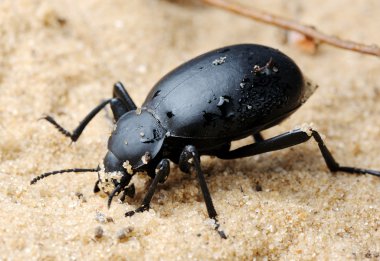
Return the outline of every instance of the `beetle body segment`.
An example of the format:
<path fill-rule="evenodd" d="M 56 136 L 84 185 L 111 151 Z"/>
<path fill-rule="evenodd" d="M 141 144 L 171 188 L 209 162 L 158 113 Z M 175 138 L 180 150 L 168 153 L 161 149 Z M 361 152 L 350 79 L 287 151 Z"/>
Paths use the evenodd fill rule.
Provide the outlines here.
<path fill-rule="evenodd" d="M 194 139 L 216 139 L 233 140 L 252 134 L 268 127 L 277 121 L 287 116 L 302 104 L 302 98 L 305 92 L 304 81 L 301 71 L 291 59 L 277 50 L 265 46 L 250 44 L 242 44 L 215 50 L 199 56 L 185 63 L 164 76 L 153 88 L 142 106 L 153 112 L 164 128 L 170 131 L 171 136 Z"/>
<path fill-rule="evenodd" d="M 131 164 L 132 168 L 135 169 L 139 168 L 143 165 L 147 164 L 151 159 L 155 158 L 160 151 L 164 141 L 166 130 L 162 128 L 160 123 L 151 113 L 146 110 L 138 110 L 134 111 L 130 111 L 125 114 L 117 121 L 115 130 L 113 132 L 108 142 L 108 150 L 112 152 L 120 161 L 122 165 L 128 160 L 127 164 Z M 107 164 L 105 164 L 105 165 L 107 169 Z"/>

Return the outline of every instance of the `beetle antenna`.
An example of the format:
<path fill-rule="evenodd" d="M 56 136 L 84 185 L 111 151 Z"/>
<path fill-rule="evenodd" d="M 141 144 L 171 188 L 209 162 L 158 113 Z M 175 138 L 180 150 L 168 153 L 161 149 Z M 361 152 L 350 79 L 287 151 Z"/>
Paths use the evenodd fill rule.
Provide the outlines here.
<path fill-rule="evenodd" d="M 100 167 L 99 166 L 96 168 L 88 169 L 84 169 L 78 168 L 68 169 L 53 171 L 45 173 L 42 174 L 32 179 L 30 183 L 31 185 L 36 183 L 38 181 L 47 177 L 51 175 L 62 174 L 62 173 L 75 172 L 96 172 L 100 171 Z"/>

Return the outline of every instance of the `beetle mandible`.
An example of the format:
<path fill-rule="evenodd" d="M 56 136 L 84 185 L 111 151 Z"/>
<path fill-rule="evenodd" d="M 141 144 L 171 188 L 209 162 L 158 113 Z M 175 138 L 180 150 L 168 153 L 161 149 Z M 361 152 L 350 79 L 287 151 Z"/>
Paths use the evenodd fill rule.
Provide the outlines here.
<path fill-rule="evenodd" d="M 287 148 L 308 141 L 311 137 L 316 141 L 329 170 L 333 172 L 339 171 L 380 176 L 380 172 L 372 170 L 339 165 L 332 156 L 318 132 L 310 127 L 296 129 L 265 140 L 259 132 L 278 124 L 298 109 L 310 96 L 317 87 L 307 81 L 294 61 L 276 49 L 256 44 L 241 44 L 225 47 L 205 53 L 183 64 L 166 75 L 151 90 L 141 108 L 137 108 L 127 91 L 121 83 L 115 83 L 113 90 L 113 98 L 103 101 L 84 118 L 73 132 L 67 131 L 50 116 L 43 117 L 65 135 L 75 142 L 93 117 L 110 103 L 115 122 L 115 127 L 108 141 L 108 151 L 101 165 L 93 169 L 70 169 L 47 172 L 33 179 L 31 185 L 48 176 L 68 172 L 98 172 L 98 179 L 95 184 L 94 193 L 103 190 L 108 194 L 108 208 L 114 196 L 121 194 L 122 201 L 127 196 L 134 197 L 135 188 L 133 184 L 129 184 L 133 175 L 138 172 L 146 172 L 153 180 L 141 204 L 136 210 L 128 212 L 124 215 L 129 216 L 149 209 L 151 200 L 158 184 L 164 182 L 168 176 L 170 168 L 169 160 L 179 165 L 181 171 L 189 174 L 192 170 L 196 173 L 205 202 L 209 218 L 215 220 L 215 228 L 222 238 L 227 238 L 217 222 L 217 214 L 210 195 L 201 166 L 200 155 L 216 156 L 221 159 L 235 159 Z M 230 145 L 232 141 L 241 139 L 252 135 L 256 142 L 230 151 Z"/>

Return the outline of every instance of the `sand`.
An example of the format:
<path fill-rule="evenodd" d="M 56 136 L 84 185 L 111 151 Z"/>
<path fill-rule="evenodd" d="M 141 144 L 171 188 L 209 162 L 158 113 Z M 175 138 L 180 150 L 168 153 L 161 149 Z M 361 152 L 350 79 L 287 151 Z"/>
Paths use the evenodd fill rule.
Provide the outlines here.
<path fill-rule="evenodd" d="M 198 184 L 195 177 L 182 174 L 173 163 L 168 181 L 159 187 L 153 199 L 150 211 L 125 219 L 124 213 L 137 207 L 143 196 L 149 181 L 144 175 L 135 178 L 137 195 L 121 205 L 115 199 L 111 208 L 107 209 L 106 198 L 92 193 L 96 173 L 66 174 L 49 178 L 33 186 L 28 184 L 34 176 L 47 171 L 75 167 L 96 167 L 106 153 L 106 144 L 112 125 L 104 111 L 91 123 L 77 142 L 73 144 L 46 122 L 37 120 L 45 113 L 51 114 L 68 129 L 73 129 L 86 113 L 104 98 L 110 97 L 113 83 L 120 80 L 124 83 L 136 103 L 140 105 L 155 82 L 171 69 L 196 55 L 215 48 L 234 43 L 259 43 L 278 48 L 293 58 L 308 76 L 321 86 L 301 109 L 282 124 L 264 132 L 266 138 L 292 129 L 299 124 L 313 122 L 340 163 L 380 170 L 380 117 L 380 63 L 378 58 L 342 50 L 323 45 L 317 54 L 311 55 L 281 41 L 281 30 L 189 1 L 142 0 L 114 1 L 87 0 L 83 1 L 1 0 L 0 8 L 0 259 L 9 260 L 212 260 L 313 260 L 380 259 L 380 179 L 369 175 L 332 174 L 328 170 L 314 141 L 293 148 L 229 162 L 202 156 L 202 163 L 221 225 L 229 239 L 224 240 L 212 229 Z M 380 44 L 380 2 L 376 0 L 361 1 L 347 0 L 323 1 L 247 1 L 249 5 L 318 26 L 320 30 L 356 41 Z M 234 145 L 239 146 L 249 143 L 249 138 Z"/>

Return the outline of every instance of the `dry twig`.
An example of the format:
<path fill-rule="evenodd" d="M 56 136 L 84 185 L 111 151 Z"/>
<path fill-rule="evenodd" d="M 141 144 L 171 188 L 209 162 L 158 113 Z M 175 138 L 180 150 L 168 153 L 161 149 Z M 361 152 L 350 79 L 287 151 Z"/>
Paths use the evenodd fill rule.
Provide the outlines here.
<path fill-rule="evenodd" d="M 328 44 L 336 47 L 366 54 L 368 54 L 380 57 L 380 48 L 375 45 L 367 45 L 347 40 L 343 40 L 337 37 L 325 34 L 319 31 L 312 26 L 304 25 L 297 22 L 293 20 L 287 19 L 262 11 L 257 10 L 250 8 L 240 6 L 221 0 L 202 0 L 204 3 L 253 19 L 264 23 L 271 24 L 284 29 L 294 31 L 302 34 L 313 39 L 318 42 Z"/>

